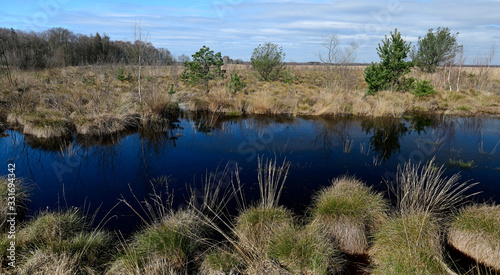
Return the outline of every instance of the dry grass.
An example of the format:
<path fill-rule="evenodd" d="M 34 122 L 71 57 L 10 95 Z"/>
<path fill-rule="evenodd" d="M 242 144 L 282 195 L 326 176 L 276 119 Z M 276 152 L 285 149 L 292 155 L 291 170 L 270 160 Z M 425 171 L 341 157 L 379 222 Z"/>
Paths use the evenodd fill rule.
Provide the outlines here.
<path fill-rule="evenodd" d="M 222 247 L 217 246 L 210 250 L 205 252 L 203 256 L 203 261 L 200 267 L 200 274 L 209 275 L 232 274 L 238 274 L 242 271 L 242 267 L 241 260 L 236 252 L 231 250 L 227 247 Z"/>
<path fill-rule="evenodd" d="M 88 66 L 32 71 L 16 71 L 12 73 L 21 92 L 8 90 L 9 85 L 3 85 L 2 100 L 8 103 L 8 124 L 21 124 L 25 132 L 41 137 L 61 136 L 74 127 L 82 135 L 92 134 L 97 135 L 113 133 L 128 127 L 136 127 L 142 124 L 150 125 L 158 116 L 162 117 L 175 103 L 182 103 L 195 112 L 201 110 L 226 114 L 245 114 L 333 115 L 380 116 L 402 117 L 405 113 L 414 111 L 455 115 L 500 115 L 500 68 L 461 68 L 460 85 L 453 84 L 450 90 L 445 68 L 432 75 L 415 70 L 412 74 L 415 78 L 431 80 L 436 87 L 436 93 L 430 96 L 418 98 L 408 93 L 382 91 L 373 96 L 365 95 L 366 85 L 363 78 L 363 66 L 346 67 L 341 74 L 332 75 L 326 66 L 289 65 L 289 78 L 285 81 L 261 82 L 248 65 L 226 65 L 227 73 L 236 72 L 247 85 L 242 91 L 232 94 L 226 90 L 230 78 L 210 82 L 210 94 L 205 94 L 203 87 L 191 86 L 179 80 L 180 66 L 163 67 L 159 66 L 144 67 L 141 88 L 143 102 L 138 101 L 136 70 L 133 66 L 124 66 L 125 75 L 130 76 L 124 82 L 117 79 L 119 66 Z M 26 117 L 39 112 L 55 112 L 59 119 L 37 118 L 26 121 Z M 0 84 L 5 84 L 6 79 L 1 79 Z M 138 124 L 138 117 L 143 122 Z"/>
<path fill-rule="evenodd" d="M 500 271 L 500 206 L 496 205 L 472 205 L 461 209 L 451 222 L 448 231 L 448 243 L 458 250 L 474 259 L 479 263 L 495 268 L 498 271 Z"/>
<path fill-rule="evenodd" d="M 329 238 L 336 241 L 344 252 L 350 254 L 365 254 L 369 247 L 371 236 L 387 217 L 388 204 L 381 194 L 376 193 L 372 189 L 356 179 L 352 177 L 345 176 L 333 180 L 332 185 L 320 191 L 315 197 L 312 209 L 313 223 L 323 230 Z"/>
<path fill-rule="evenodd" d="M 434 165 L 434 158 L 424 164 L 413 164 L 409 162 L 402 167 L 398 166 L 395 185 L 390 186 L 396 197 L 398 210 L 403 215 L 407 215 L 423 213 L 429 213 L 437 218 L 441 217 L 445 217 L 468 198 L 476 194 L 465 195 L 467 191 L 479 183 L 470 183 L 467 181 L 460 184 L 460 173 L 455 174 L 448 178 L 444 177 L 444 165 L 438 167 Z"/>
<path fill-rule="evenodd" d="M 15 187 L 15 198 L 16 206 L 15 211 L 16 215 L 16 219 L 19 223 L 24 217 L 25 213 L 27 209 L 27 204 L 29 201 L 30 191 L 31 187 L 22 179 L 17 179 L 14 181 Z M 3 176 L 0 179 L 0 232 L 4 232 L 7 228 L 8 212 L 12 213 L 8 207 L 9 189 L 9 181 L 7 177 Z"/>
<path fill-rule="evenodd" d="M 61 275 L 70 275 L 77 274 L 78 259 L 72 256 L 65 253 L 59 254 L 49 251 L 36 250 L 32 256 L 28 260 L 17 272 L 17 274 L 30 275 L 44 275 L 48 274 Z M 79 274 L 85 274 L 89 275 L 94 274 L 100 274 L 96 271 L 89 268 L 84 270 Z"/>

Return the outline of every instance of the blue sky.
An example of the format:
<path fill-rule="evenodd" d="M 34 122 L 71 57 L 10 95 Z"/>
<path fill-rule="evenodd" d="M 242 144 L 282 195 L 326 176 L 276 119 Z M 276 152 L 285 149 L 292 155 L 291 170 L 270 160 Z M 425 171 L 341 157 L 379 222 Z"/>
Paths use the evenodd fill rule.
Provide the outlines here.
<path fill-rule="evenodd" d="M 424 36 L 429 28 L 448 27 L 454 32 L 458 32 L 459 43 L 463 44 L 468 63 L 472 62 L 475 57 L 487 55 L 494 44 L 500 47 L 500 0 L 481 1 L 421 0 L 410 1 L 394 0 L 379 1 L 371 0 L 338 1 L 316 0 L 231 0 L 195 1 L 113 0 L 109 1 L 95 0 L 23 0 L 11 1 L 3 0 L 0 12 L 0 27 L 19 29 L 27 31 L 41 31 L 54 27 L 64 27 L 76 33 L 89 34 L 106 33 L 114 40 L 133 40 L 133 23 L 140 21 L 145 31 L 149 33 L 149 41 L 158 47 L 165 47 L 175 55 L 185 54 L 191 55 L 205 45 L 216 51 L 235 59 L 249 60 L 253 49 L 260 43 L 271 42 L 281 45 L 286 53 L 286 60 L 299 62 L 318 61 L 317 53 L 322 51 L 322 41 L 324 36 L 334 33 L 339 35 L 341 43 L 348 44 L 355 40 L 359 45 L 356 62 L 378 61 L 376 50 L 377 45 L 385 35 L 397 28 L 408 41 L 416 42 L 419 36 Z M 500 48 L 492 62 L 500 66 Z"/>

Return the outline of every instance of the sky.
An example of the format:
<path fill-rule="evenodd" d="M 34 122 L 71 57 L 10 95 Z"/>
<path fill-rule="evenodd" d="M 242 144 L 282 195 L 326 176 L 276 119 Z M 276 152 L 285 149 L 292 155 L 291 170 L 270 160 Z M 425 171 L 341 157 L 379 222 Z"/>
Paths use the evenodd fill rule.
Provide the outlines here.
<path fill-rule="evenodd" d="M 262 43 L 270 42 L 282 46 L 287 62 L 300 62 L 319 61 L 318 55 L 326 52 L 322 44 L 325 36 L 337 34 L 342 48 L 353 41 L 359 45 L 355 62 L 366 63 L 379 61 L 376 48 L 383 38 L 396 28 L 406 40 L 416 44 L 420 35 L 424 36 L 430 28 L 447 27 L 454 33 L 458 33 L 458 43 L 463 45 L 467 64 L 472 64 L 475 60 L 489 56 L 492 47 L 498 47 L 492 63 L 500 66 L 500 0 L 481 1 L 423 0 L 406 1 L 400 0 L 387 0 L 383 1 L 369 0 L 338 1 L 332 0 L 218 0 L 206 1 L 104 0 L 2 0 L 0 12 L 0 27 L 39 32 L 55 27 L 63 27 L 75 32 L 88 35 L 97 33 L 109 35 L 112 40 L 134 40 L 133 25 L 140 23 L 144 34 L 148 34 L 147 39 L 155 46 L 169 49 L 176 56 L 181 54 L 192 55 L 204 45 L 234 59 L 250 60 L 253 49 Z"/>

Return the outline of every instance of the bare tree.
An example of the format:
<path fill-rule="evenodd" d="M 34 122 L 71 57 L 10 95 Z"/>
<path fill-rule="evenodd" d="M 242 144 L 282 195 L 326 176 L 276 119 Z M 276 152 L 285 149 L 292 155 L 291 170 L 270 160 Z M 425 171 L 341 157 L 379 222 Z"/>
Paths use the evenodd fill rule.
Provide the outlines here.
<path fill-rule="evenodd" d="M 138 93 L 140 102 L 142 102 L 141 85 L 141 78 L 142 66 L 145 60 L 145 51 L 147 46 L 147 42 L 149 38 L 149 33 L 143 33 L 143 26 L 141 22 L 142 21 L 136 21 L 133 28 L 134 34 L 134 51 L 138 60 Z"/>
<path fill-rule="evenodd" d="M 490 69 L 495 53 L 495 44 L 493 44 L 490 49 L 489 53 L 483 55 L 479 54 L 473 59 L 473 64 L 479 67 L 478 72 L 474 76 L 474 88 L 477 90 L 486 90 L 491 87 L 488 87 L 491 82 L 489 81 L 490 73 Z"/>
<path fill-rule="evenodd" d="M 318 53 L 318 57 L 322 63 L 326 65 L 329 73 L 328 76 L 330 86 L 335 82 L 343 87 L 347 89 L 346 84 L 351 83 L 350 78 L 350 70 L 348 67 L 349 64 L 353 63 L 356 58 L 357 50 L 359 46 L 356 42 L 353 41 L 348 44 L 350 45 L 341 46 L 339 36 L 337 33 L 333 33 L 333 34 L 323 37 L 323 41 L 322 45 L 326 50 L 326 54 Z"/>

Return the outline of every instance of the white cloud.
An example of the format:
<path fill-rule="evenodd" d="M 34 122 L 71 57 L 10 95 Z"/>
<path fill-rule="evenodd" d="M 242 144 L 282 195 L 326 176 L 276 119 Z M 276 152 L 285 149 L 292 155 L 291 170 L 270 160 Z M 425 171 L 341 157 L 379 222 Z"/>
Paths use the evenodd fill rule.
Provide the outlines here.
<path fill-rule="evenodd" d="M 135 21 L 141 20 L 143 25 L 150 33 L 151 41 L 156 45 L 168 48 L 176 54 L 192 54 L 205 44 L 213 44 L 214 49 L 235 58 L 249 60 L 252 51 L 259 43 L 270 41 L 283 45 L 288 60 L 303 61 L 317 60 L 316 53 L 321 50 L 322 36 L 337 32 L 344 43 L 356 40 L 360 45 L 357 62 L 377 61 L 376 47 L 382 38 L 396 28 L 405 36 L 408 41 L 416 42 L 419 36 L 424 36 L 429 28 L 448 27 L 454 32 L 459 32 L 459 41 L 469 53 L 487 52 L 493 43 L 500 44 L 500 30 L 498 12 L 500 8 L 500 1 L 471 1 L 431 0 L 427 1 L 367 0 L 341 1 L 337 0 L 311 1 L 276 0 L 272 1 L 256 0 L 222 0 L 208 3 L 199 1 L 194 5 L 176 3 L 175 7 L 169 4 L 152 6 L 140 1 L 129 3 L 125 2 L 104 4 L 95 9 L 75 9 L 71 11 L 61 10 L 59 16 L 50 19 L 50 27 L 55 25 L 86 34 L 104 31 L 114 39 L 132 38 L 131 27 Z M 15 16 L 7 14 L 3 18 L 3 25 L 22 26 L 21 22 L 14 22 Z M 495 63 L 500 65 L 500 55 L 496 56 Z"/>

